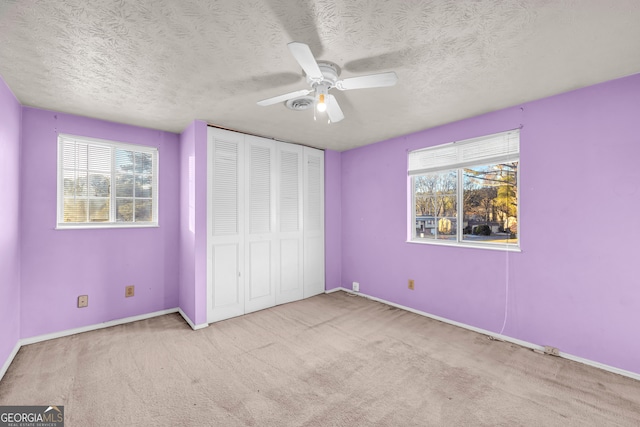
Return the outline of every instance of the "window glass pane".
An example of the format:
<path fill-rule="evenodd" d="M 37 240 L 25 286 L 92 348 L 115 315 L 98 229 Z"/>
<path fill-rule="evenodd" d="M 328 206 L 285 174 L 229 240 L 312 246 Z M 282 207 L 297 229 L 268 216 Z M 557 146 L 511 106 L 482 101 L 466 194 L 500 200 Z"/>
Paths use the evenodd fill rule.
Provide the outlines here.
<path fill-rule="evenodd" d="M 135 199 L 135 222 L 145 222 L 152 221 L 153 216 L 152 215 L 152 201 L 147 199 Z"/>
<path fill-rule="evenodd" d="M 464 169 L 463 190 L 463 205 L 464 219 L 463 240 L 476 241 L 499 243 L 517 243 L 518 208 L 517 191 L 517 177 L 518 161 L 467 168 Z"/>
<path fill-rule="evenodd" d="M 152 180 L 150 175 L 136 175 L 135 180 L 135 197 L 152 197 Z"/>
<path fill-rule="evenodd" d="M 105 141 L 82 140 L 78 137 L 60 135 L 58 140 L 60 157 L 58 165 L 60 178 L 58 199 L 60 223 L 100 223 L 101 227 L 117 223 L 152 222 L 156 219 L 154 210 L 156 193 L 154 171 L 156 167 L 157 151 L 150 148 L 141 153 L 133 146 Z"/>
<path fill-rule="evenodd" d="M 63 193 L 65 197 L 71 196 L 75 196 L 75 175 L 73 171 L 64 171 L 63 176 Z"/>
<path fill-rule="evenodd" d="M 439 199 L 439 215 L 436 216 L 437 221 L 436 236 L 437 239 L 446 240 L 457 240 L 457 208 L 456 195 L 452 196 L 444 196 Z"/>
<path fill-rule="evenodd" d="M 89 199 L 89 222 L 102 222 L 109 221 L 110 212 L 109 211 L 109 199 Z"/>
<path fill-rule="evenodd" d="M 87 196 L 87 176 L 86 172 L 82 171 L 65 170 L 63 173 L 63 188 L 65 197 L 76 196 Z"/>
<path fill-rule="evenodd" d="M 109 197 L 110 193 L 110 176 L 103 174 L 89 174 L 89 195 L 97 197 Z"/>
<path fill-rule="evenodd" d="M 129 199 L 122 199 L 118 198 L 116 201 L 116 220 L 119 222 L 133 222 L 133 199 L 127 198 Z"/>
<path fill-rule="evenodd" d="M 75 192 L 76 196 L 84 196 L 88 195 L 89 188 L 88 183 L 88 174 L 84 171 L 79 171 L 76 173 L 75 186 Z"/>
<path fill-rule="evenodd" d="M 456 199 L 457 187 L 457 170 L 450 170 L 437 173 L 417 176 L 413 177 L 415 206 L 415 216 L 416 238 L 421 239 L 434 239 L 457 240 L 457 203 Z"/>
<path fill-rule="evenodd" d="M 116 197 L 133 197 L 134 176 L 133 174 L 116 174 Z"/>
<path fill-rule="evenodd" d="M 135 155 L 135 173 L 141 173 L 150 174 L 153 172 L 152 167 L 152 156 L 150 153 L 146 153 L 136 152 Z"/>
<path fill-rule="evenodd" d="M 87 222 L 87 212 L 86 207 L 87 201 L 86 199 L 64 198 L 64 207 L 63 218 L 64 222 Z"/>
<path fill-rule="evenodd" d="M 116 173 L 133 173 L 133 165 L 134 155 L 132 151 L 124 150 L 120 149 L 116 149 L 115 157 L 115 161 Z"/>

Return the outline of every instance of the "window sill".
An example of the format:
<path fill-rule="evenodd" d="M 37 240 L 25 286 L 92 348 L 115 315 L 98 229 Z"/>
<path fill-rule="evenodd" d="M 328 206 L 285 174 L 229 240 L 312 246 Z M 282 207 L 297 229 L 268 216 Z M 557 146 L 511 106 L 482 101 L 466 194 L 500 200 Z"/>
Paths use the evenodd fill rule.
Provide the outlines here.
<path fill-rule="evenodd" d="M 68 230 L 91 229 L 115 229 L 138 228 L 159 228 L 159 225 L 157 223 L 147 224 L 123 224 L 111 223 L 102 225 L 98 224 L 75 224 L 69 225 L 63 224 L 59 224 L 54 228 L 57 230 Z"/>
<path fill-rule="evenodd" d="M 523 252 L 519 246 L 503 244 L 485 244 L 474 242 L 467 242 L 461 243 L 456 241 L 432 240 L 428 240 L 407 240 L 407 243 L 414 244 L 424 245 L 445 246 L 461 248 L 483 249 L 490 250 L 512 252 Z"/>

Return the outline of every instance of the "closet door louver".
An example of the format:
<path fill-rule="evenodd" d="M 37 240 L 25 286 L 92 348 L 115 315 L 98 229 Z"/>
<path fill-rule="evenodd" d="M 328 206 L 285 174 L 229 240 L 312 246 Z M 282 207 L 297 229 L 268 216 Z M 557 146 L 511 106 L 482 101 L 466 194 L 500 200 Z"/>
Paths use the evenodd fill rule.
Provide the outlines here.
<path fill-rule="evenodd" d="M 236 142 L 220 140 L 216 140 L 214 148 L 214 167 L 213 204 L 212 208 L 214 213 L 213 232 L 215 236 L 235 235 L 239 235 L 239 193 L 238 183 L 239 161 L 239 146 Z"/>

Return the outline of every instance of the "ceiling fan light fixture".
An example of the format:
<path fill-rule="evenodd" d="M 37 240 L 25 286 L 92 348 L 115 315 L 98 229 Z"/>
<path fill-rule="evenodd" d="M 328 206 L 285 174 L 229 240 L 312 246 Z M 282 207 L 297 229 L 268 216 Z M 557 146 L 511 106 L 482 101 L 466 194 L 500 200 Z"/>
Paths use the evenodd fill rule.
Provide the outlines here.
<path fill-rule="evenodd" d="M 323 94 L 319 94 L 318 99 L 317 106 L 317 110 L 320 112 L 325 112 L 327 108 L 327 106 L 325 100 L 325 95 Z"/>
<path fill-rule="evenodd" d="M 322 113 L 326 112 L 329 123 L 336 123 L 344 119 L 344 114 L 335 97 L 328 92 L 334 88 L 342 91 L 347 90 L 394 86 L 397 82 L 398 78 L 395 72 L 388 72 L 347 78 L 339 80 L 340 69 L 336 64 L 325 61 L 316 61 L 308 45 L 300 42 L 292 42 L 288 44 L 290 51 L 305 73 L 311 89 L 301 90 L 258 101 L 259 106 L 269 106 L 284 101 L 287 108 L 298 110 L 309 108 L 314 104 L 314 121 L 316 117 L 316 112 Z"/>

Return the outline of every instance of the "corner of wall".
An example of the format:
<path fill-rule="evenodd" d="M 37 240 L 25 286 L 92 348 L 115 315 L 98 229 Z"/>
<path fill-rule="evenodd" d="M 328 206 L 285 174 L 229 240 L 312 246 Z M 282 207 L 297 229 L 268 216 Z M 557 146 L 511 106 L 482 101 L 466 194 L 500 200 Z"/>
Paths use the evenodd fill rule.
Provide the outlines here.
<path fill-rule="evenodd" d="M 341 287 L 342 262 L 341 197 L 341 178 L 342 174 L 341 159 L 341 152 L 330 150 L 325 150 L 325 264 L 325 290 L 329 290 Z"/>
<path fill-rule="evenodd" d="M 3 207 L 0 213 L 0 233 L 3 237 L 0 246 L 0 379 L 2 378 L 16 354 L 20 346 L 21 310 L 21 263 L 22 238 L 21 209 L 22 199 L 21 195 L 22 175 L 21 161 L 22 153 L 22 107 L 9 87 L 0 76 L 0 143 L 2 147 L 3 165 L 0 171 L 0 184 L 3 188 Z"/>
<path fill-rule="evenodd" d="M 180 262 L 179 305 L 181 312 L 196 325 L 206 324 L 206 192 L 206 174 L 207 160 L 206 155 L 207 133 L 207 123 L 200 120 L 193 120 L 180 135 L 180 200 L 181 206 L 180 229 Z"/>

